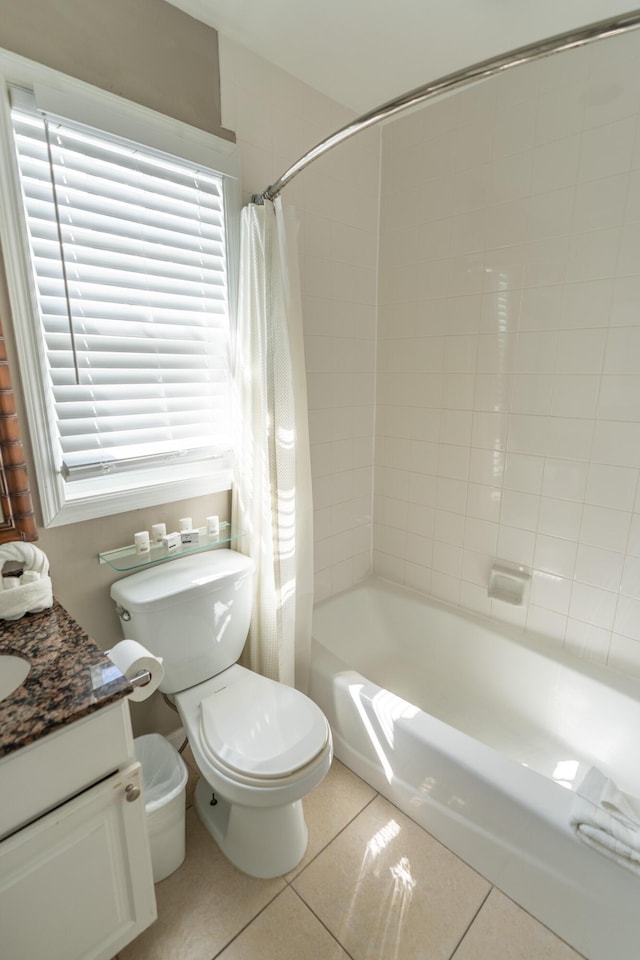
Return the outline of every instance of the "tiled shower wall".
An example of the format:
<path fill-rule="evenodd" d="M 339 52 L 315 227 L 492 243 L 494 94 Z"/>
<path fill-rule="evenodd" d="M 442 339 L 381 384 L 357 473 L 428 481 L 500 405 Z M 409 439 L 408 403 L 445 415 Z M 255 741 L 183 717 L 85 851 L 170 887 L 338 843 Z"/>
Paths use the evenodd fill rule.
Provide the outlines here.
<path fill-rule="evenodd" d="M 381 575 L 461 606 L 544 634 L 589 658 L 640 675 L 640 141 L 640 31 L 515 69 L 390 124 L 383 131 L 373 565 Z M 520 563 L 533 573 L 528 603 L 522 608 L 487 598 L 488 575 L 494 558 Z"/>
<path fill-rule="evenodd" d="M 313 191 L 305 210 L 301 268 L 314 505 L 315 595 L 316 601 L 350 586 L 371 573 L 372 553 L 373 461 L 375 402 L 376 312 L 379 194 L 380 132 L 374 130 L 335 149 L 306 172 Z"/>
<path fill-rule="evenodd" d="M 317 161 L 290 183 L 282 195 L 285 205 L 293 206 L 299 226 L 299 251 L 308 394 L 315 517 L 315 592 L 316 600 L 347 587 L 370 573 L 371 563 L 378 225 L 379 197 L 380 133 L 379 128 L 358 136 Z M 226 37 L 220 36 L 223 124 L 236 131 L 242 162 L 243 201 L 275 181 L 286 169 L 316 143 L 353 118 L 352 113 Z"/>

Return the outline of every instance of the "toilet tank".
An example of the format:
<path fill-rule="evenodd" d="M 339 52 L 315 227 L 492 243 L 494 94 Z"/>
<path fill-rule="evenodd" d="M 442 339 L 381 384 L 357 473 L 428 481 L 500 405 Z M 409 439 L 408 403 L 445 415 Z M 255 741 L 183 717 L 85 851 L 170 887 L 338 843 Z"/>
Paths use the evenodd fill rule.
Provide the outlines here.
<path fill-rule="evenodd" d="M 111 588 L 111 596 L 117 606 L 124 637 L 138 641 L 156 656 L 163 658 L 165 674 L 159 690 L 169 693 L 180 691 L 211 678 L 236 662 L 241 654 L 249 628 L 252 608 L 254 563 L 250 558 L 229 549 L 217 549 L 180 558 L 149 568 L 115 582 Z"/>

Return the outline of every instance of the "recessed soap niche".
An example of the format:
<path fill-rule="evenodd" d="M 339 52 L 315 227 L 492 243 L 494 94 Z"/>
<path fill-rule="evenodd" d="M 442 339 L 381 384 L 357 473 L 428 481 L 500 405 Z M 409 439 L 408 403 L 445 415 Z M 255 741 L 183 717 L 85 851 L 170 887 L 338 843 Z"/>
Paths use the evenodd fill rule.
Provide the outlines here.
<path fill-rule="evenodd" d="M 489 577 L 488 592 L 489 598 L 499 600 L 512 605 L 523 606 L 527 601 L 531 577 L 530 571 L 525 567 L 517 564 L 504 561 L 495 561 L 492 566 Z"/>

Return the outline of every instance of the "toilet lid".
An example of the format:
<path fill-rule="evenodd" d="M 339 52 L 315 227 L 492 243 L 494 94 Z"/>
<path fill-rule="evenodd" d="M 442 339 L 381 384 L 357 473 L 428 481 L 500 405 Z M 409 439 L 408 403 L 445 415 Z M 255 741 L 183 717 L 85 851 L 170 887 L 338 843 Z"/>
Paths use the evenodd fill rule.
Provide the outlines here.
<path fill-rule="evenodd" d="M 202 700 L 200 705 L 202 743 L 213 761 L 219 761 L 232 771 L 258 778 L 278 778 L 285 777 L 311 762 L 325 748 L 329 735 L 328 723 L 320 708 L 307 697 L 295 689 L 251 672 L 238 682 L 231 683 Z"/>

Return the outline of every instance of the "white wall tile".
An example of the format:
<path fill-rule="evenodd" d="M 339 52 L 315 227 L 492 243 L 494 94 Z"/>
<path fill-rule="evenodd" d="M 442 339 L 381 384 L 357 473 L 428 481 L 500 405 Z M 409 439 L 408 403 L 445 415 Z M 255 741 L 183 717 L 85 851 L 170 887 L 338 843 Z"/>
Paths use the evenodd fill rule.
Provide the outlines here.
<path fill-rule="evenodd" d="M 640 600 L 640 558 L 633 556 L 627 556 L 624 560 L 624 566 L 620 588 L 622 593 L 630 597 Z"/>
<path fill-rule="evenodd" d="M 551 412 L 554 383 L 554 379 L 552 375 L 526 374 L 514 376 L 510 394 L 510 409 L 515 414 L 529 414 L 544 416 Z"/>
<path fill-rule="evenodd" d="M 580 183 L 576 186 L 573 223 L 573 229 L 579 232 L 618 226 L 624 222 L 628 212 L 629 174 L 626 173 Z"/>
<path fill-rule="evenodd" d="M 635 598 L 624 596 L 620 596 L 618 602 L 617 610 L 615 615 L 614 628 L 614 632 L 634 640 L 640 641 L 640 600 Z"/>
<path fill-rule="evenodd" d="M 570 232 L 574 208 L 574 186 L 570 186 L 532 195 L 528 200 L 528 208 L 527 239 L 535 241 L 551 237 L 566 235 Z"/>
<path fill-rule="evenodd" d="M 468 516 L 474 518 L 485 521 L 498 522 L 500 515 L 502 492 L 500 488 L 477 483 L 469 483 L 468 486 L 466 507 Z"/>
<path fill-rule="evenodd" d="M 631 326 L 640 324 L 640 275 L 617 278 L 614 282 L 613 289 L 613 297 L 611 309 L 611 325 Z"/>
<path fill-rule="evenodd" d="M 531 531 L 500 525 L 497 549 L 497 555 L 500 559 L 528 566 L 533 564 L 535 545 L 535 534 Z"/>
<path fill-rule="evenodd" d="M 640 556 L 640 514 L 634 513 L 631 519 L 629 538 L 627 549 L 629 554 L 634 557 Z M 636 502 L 636 510 L 638 509 L 638 505 Z"/>
<path fill-rule="evenodd" d="M 637 374 L 638 370 L 637 358 L 640 354 L 640 327 L 618 327 L 609 329 L 604 360 L 604 374 Z"/>
<path fill-rule="evenodd" d="M 583 233 L 574 233 L 571 239 L 567 267 L 566 278 L 568 282 L 591 280 L 616 276 L 616 270 L 620 271 L 621 244 L 620 239 L 623 228 L 617 227 L 591 230 Z"/>
<path fill-rule="evenodd" d="M 601 378 L 595 375 L 565 375 L 561 377 L 554 377 L 553 384 L 553 391 L 550 411 L 554 417 L 567 418 L 594 418 L 602 403 Z"/>
<path fill-rule="evenodd" d="M 631 638 L 616 633 L 612 633 L 607 662 L 607 664 L 613 668 L 635 677 L 640 677 L 640 642 Z"/>
<path fill-rule="evenodd" d="M 527 493 L 541 493 L 543 480 L 545 462 L 543 457 L 534 457 L 527 454 L 521 454 L 509 452 L 506 457 L 504 477 L 504 485 L 506 489 L 515 490 Z"/>
<path fill-rule="evenodd" d="M 568 614 L 570 606 L 572 586 L 572 581 L 549 572 L 535 570 L 531 586 L 531 602 L 547 610 L 564 615 Z"/>
<path fill-rule="evenodd" d="M 637 270 L 638 256 L 640 252 L 640 223 L 637 221 L 625 225 L 620 228 L 620 240 L 616 271 L 617 276 L 633 276 L 637 274 Z"/>
<path fill-rule="evenodd" d="M 585 497 L 585 491 L 587 487 L 588 466 L 585 462 L 548 458 L 545 462 L 543 477 L 542 494 L 546 497 L 578 501 L 582 502 Z"/>
<path fill-rule="evenodd" d="M 593 461 L 623 466 L 640 467 L 640 422 L 620 422 L 608 420 L 595 421 L 593 433 L 593 444 L 591 454 Z"/>
<path fill-rule="evenodd" d="M 573 578 L 576 565 L 577 544 L 570 540 L 564 540 L 559 538 L 538 533 L 535 547 L 534 564 L 537 569 L 568 579 Z"/>
<path fill-rule="evenodd" d="M 636 131 L 636 118 L 632 116 L 619 121 L 583 131 L 582 137 L 578 175 L 580 181 L 590 180 L 613 175 L 628 171 L 631 167 Z"/>
<path fill-rule="evenodd" d="M 612 375 L 606 375 L 601 378 L 597 407 L 597 414 L 600 419 L 607 420 L 621 420 L 640 421 L 640 375 L 628 375 L 624 376 Z"/>
<path fill-rule="evenodd" d="M 615 593 L 600 589 L 593 586 L 575 582 L 572 590 L 569 613 L 572 618 L 603 629 L 608 630 L 612 628 L 615 616 L 618 598 Z"/>
<path fill-rule="evenodd" d="M 587 503 L 624 510 L 631 510 L 634 504 L 638 482 L 638 471 L 631 468 L 618 467 L 592 463 L 590 467 L 585 499 Z"/>
<path fill-rule="evenodd" d="M 575 134 L 546 144 L 536 146 L 533 152 L 533 161 L 531 185 L 531 193 L 536 194 L 548 192 L 571 186 L 576 183 L 580 159 L 581 144 L 579 135 Z"/>
<path fill-rule="evenodd" d="M 548 456 L 561 458 L 565 457 L 580 460 L 588 460 L 591 454 L 594 437 L 595 421 L 579 418 L 569 418 L 557 416 L 549 417 L 546 452 Z"/>
<path fill-rule="evenodd" d="M 561 643 L 564 641 L 567 622 L 567 616 L 545 608 L 530 604 L 527 611 L 526 628 L 528 632 L 538 633 L 547 638 L 555 639 Z"/>
<path fill-rule="evenodd" d="M 495 555 L 497 548 L 499 529 L 498 523 L 476 518 L 467 517 L 465 524 L 464 541 L 465 550 L 469 550 L 487 555 Z"/>
<path fill-rule="evenodd" d="M 527 493 L 505 490 L 502 498 L 501 523 L 511 527 L 516 527 L 521 529 L 535 531 L 538 525 L 538 516 L 540 501 L 538 496 Z"/>
<path fill-rule="evenodd" d="M 610 279 L 601 279 L 567 284 L 564 288 L 564 296 L 562 312 L 562 327 L 569 328 L 605 327 L 608 325 L 613 294 L 614 281 Z"/>
<path fill-rule="evenodd" d="M 510 452 L 536 456 L 543 456 L 548 449 L 548 421 L 546 417 L 542 416 L 512 414 L 509 418 L 509 427 L 507 447 Z"/>
<path fill-rule="evenodd" d="M 449 511 L 464 514 L 466 509 L 467 499 L 467 491 L 468 485 L 466 481 L 451 479 L 441 473 L 436 479 L 436 494 L 435 505 L 437 509 Z"/>
<path fill-rule="evenodd" d="M 521 331 L 532 330 L 541 330 L 558 329 L 561 325 L 563 306 L 563 286 L 551 286 L 549 287 L 534 287 L 523 290 L 520 315 L 520 327 Z M 554 343 L 554 357 L 558 345 Z"/>
<path fill-rule="evenodd" d="M 625 557 L 623 553 L 618 553 L 582 543 L 578 545 L 575 567 L 575 577 L 577 581 L 611 591 L 617 592 L 620 588 Z"/>
<path fill-rule="evenodd" d="M 604 507 L 594 506 L 586 504 L 584 508 L 580 533 L 580 542 L 605 549 L 620 552 L 625 551 L 629 534 L 631 519 L 631 513 Z"/>
<path fill-rule="evenodd" d="M 535 139 L 537 144 L 544 144 L 565 137 L 570 134 L 579 133 L 582 129 L 584 117 L 584 89 L 582 83 L 574 81 L 540 96 L 537 102 L 537 112 L 535 128 Z"/>
<path fill-rule="evenodd" d="M 534 143 L 536 116 L 536 103 L 533 99 L 514 107 L 509 107 L 496 113 L 493 131 L 493 157 L 506 157 L 524 150 L 531 151 Z"/>
<path fill-rule="evenodd" d="M 583 504 L 565 500 L 543 497 L 540 503 L 539 521 L 538 528 L 539 532 L 550 536 L 554 536 L 571 541 L 577 542 L 579 537 L 583 510 Z"/>
<path fill-rule="evenodd" d="M 434 572 L 446 575 L 460 580 L 462 564 L 462 549 L 458 546 L 438 541 L 434 541 L 433 549 L 432 568 Z"/>

